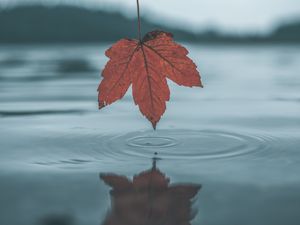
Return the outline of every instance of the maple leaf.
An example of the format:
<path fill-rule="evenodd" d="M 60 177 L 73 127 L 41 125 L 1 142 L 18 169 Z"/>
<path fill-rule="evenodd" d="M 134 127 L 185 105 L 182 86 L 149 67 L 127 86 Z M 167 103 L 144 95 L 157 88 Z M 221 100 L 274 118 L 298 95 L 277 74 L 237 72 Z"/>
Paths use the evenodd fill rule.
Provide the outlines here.
<path fill-rule="evenodd" d="M 173 41 L 173 34 L 157 30 L 147 33 L 141 41 L 133 39 L 123 39 L 114 44 L 111 48 L 106 51 L 106 56 L 110 58 L 102 73 L 103 79 L 99 85 L 98 92 L 99 109 L 120 99 L 124 96 L 131 84 L 132 86 L 132 91 L 135 104 L 138 105 L 141 112 L 152 124 L 153 128 L 156 129 L 156 125 L 166 110 L 166 103 L 170 98 L 170 91 L 167 82 L 167 78 L 180 85 L 191 87 L 197 86 L 202 88 L 201 78 L 196 66 L 193 61 L 189 58 L 187 49 Z"/>

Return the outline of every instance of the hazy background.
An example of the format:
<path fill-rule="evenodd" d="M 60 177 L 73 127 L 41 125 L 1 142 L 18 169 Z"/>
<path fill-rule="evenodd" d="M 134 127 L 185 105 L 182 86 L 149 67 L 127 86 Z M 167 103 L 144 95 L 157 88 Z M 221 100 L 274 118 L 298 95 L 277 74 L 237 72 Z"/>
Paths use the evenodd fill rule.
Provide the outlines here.
<path fill-rule="evenodd" d="M 172 31 L 176 34 L 178 39 L 190 41 L 222 42 L 227 41 L 232 43 L 243 41 L 250 42 L 300 42 L 300 3 L 296 0 L 266 0 L 260 1 L 236 0 L 220 1 L 216 0 L 206 1 L 199 1 L 195 0 L 183 1 L 162 0 L 162 1 L 141 0 L 141 10 L 144 21 L 143 31 L 155 28 L 160 28 Z M 115 40 L 125 35 L 134 37 L 136 33 L 136 24 L 132 19 L 136 18 L 136 0 L 50 0 L 0 0 L 0 27 L 1 33 L 0 42 L 68 42 L 74 42 L 78 41 L 91 42 Z M 51 9 L 41 8 L 33 8 L 37 6 L 51 6 Z M 22 6 L 18 10 L 13 8 Z"/>
<path fill-rule="evenodd" d="M 282 21 L 289 20 L 299 16 L 300 12 L 300 2 L 297 0 L 230 0 L 223 1 L 217 0 L 192 0 L 186 1 L 162 0 L 158 1 L 148 0 L 140 0 L 142 14 L 157 21 L 161 20 L 165 20 L 171 24 L 186 25 L 186 28 L 190 28 L 196 31 L 205 27 L 212 26 L 226 31 L 243 32 L 263 32 L 268 31 Z M 0 0 L 2 6 L 11 6 L 20 3 L 43 3 L 51 5 L 66 3 L 93 8 L 106 9 L 112 9 L 117 10 L 129 16 L 136 17 L 136 0 L 53 0 L 49 1 L 45 0 Z"/>

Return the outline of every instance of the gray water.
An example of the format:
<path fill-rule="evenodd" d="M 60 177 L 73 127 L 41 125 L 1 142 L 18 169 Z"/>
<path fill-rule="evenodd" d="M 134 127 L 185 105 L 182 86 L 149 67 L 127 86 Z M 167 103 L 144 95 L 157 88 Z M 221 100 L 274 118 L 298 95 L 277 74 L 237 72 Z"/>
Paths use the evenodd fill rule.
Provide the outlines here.
<path fill-rule="evenodd" d="M 100 72 L 107 60 L 103 54 L 109 44 L 102 45 L 66 46 L 0 46 L 0 225 L 86 225 L 105 224 L 115 205 L 111 204 L 110 187 L 99 178 L 99 174 L 113 173 L 129 178 L 151 168 L 152 158 L 156 157 L 157 168 L 171 180 L 168 190 L 177 185 L 201 187 L 188 201 L 193 204 L 192 208 L 178 201 L 177 206 L 194 214 L 190 224 L 198 225 L 300 225 L 300 46 L 219 46 L 187 45 L 193 58 L 202 74 L 205 89 L 179 87 L 170 81 L 171 99 L 167 105 L 167 109 L 155 132 L 133 103 L 131 91 L 120 101 L 99 112 L 97 104 L 97 87 L 100 81 Z M 139 220 L 122 224 L 148 224 Z M 137 211 L 133 210 L 133 218 L 139 218 Z"/>

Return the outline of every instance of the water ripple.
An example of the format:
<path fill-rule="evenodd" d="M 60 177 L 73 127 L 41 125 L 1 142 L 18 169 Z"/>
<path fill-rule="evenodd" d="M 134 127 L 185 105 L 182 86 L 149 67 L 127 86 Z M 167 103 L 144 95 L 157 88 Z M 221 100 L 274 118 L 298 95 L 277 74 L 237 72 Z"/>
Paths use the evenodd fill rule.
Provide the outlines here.
<path fill-rule="evenodd" d="M 80 134 L 81 132 L 75 134 L 56 137 L 55 140 L 49 138 L 46 144 L 50 149 L 50 145 L 54 145 L 51 153 L 46 154 L 46 159 L 35 160 L 34 164 L 52 166 L 60 166 L 74 164 L 79 164 L 83 166 L 90 166 L 94 163 L 131 162 L 136 162 L 144 159 L 149 160 L 157 151 L 159 158 L 173 161 L 182 160 L 188 163 L 201 160 L 212 160 L 233 159 L 243 157 L 247 159 L 269 159 L 280 158 L 282 154 L 286 154 L 286 149 L 290 144 L 294 146 L 290 139 L 286 138 L 281 139 L 277 137 L 268 136 L 268 135 L 239 134 L 225 131 L 205 130 L 160 130 L 158 131 L 151 131 L 135 132 L 119 135 L 97 135 L 95 130 L 90 133 Z"/>
<path fill-rule="evenodd" d="M 200 131 L 184 130 L 163 130 L 154 132 L 150 131 L 130 133 L 118 136 L 97 138 L 95 142 L 90 144 L 95 156 L 105 156 L 118 159 L 131 158 L 151 158 L 155 152 L 158 152 L 161 158 L 179 160 L 212 159 L 234 157 L 247 155 L 264 154 L 275 146 L 280 147 L 277 145 L 281 142 L 275 138 L 267 136 L 246 135 L 220 131 L 214 131 L 204 130 Z"/>

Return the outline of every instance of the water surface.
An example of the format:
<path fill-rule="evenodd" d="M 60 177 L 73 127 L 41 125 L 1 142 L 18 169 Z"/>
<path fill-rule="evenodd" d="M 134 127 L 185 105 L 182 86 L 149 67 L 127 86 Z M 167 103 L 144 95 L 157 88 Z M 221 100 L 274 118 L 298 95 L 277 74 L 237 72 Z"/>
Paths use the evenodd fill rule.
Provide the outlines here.
<path fill-rule="evenodd" d="M 159 223 L 156 219 L 162 217 L 148 212 L 157 210 L 157 205 L 165 205 L 160 210 L 178 210 L 190 214 L 190 223 L 196 225 L 283 225 L 300 225 L 300 150 L 300 46 L 218 46 L 188 45 L 192 57 L 198 65 L 203 77 L 204 89 L 179 87 L 170 81 L 171 99 L 167 106 L 167 110 L 154 133 L 150 124 L 139 112 L 132 99 L 131 91 L 120 101 L 100 111 L 97 106 L 97 89 L 100 79 L 100 72 L 107 60 L 103 54 L 109 44 L 78 46 L 4 46 L 0 47 L 0 198 L 0 224 L 21 225 L 62 225 L 105 224 L 110 217 L 116 218 L 109 185 L 99 178 L 99 174 L 113 174 L 125 177 L 129 180 L 135 175 L 151 170 L 152 158 L 157 157 L 157 169 L 168 179 L 170 187 L 199 187 L 189 195 L 180 194 L 166 195 L 159 191 L 144 196 L 145 200 L 138 202 L 146 211 L 140 214 L 133 210 L 128 224 L 148 224 Z M 135 188 L 121 196 L 120 205 L 138 204 L 134 194 L 140 190 Z M 162 199 L 174 200 L 177 209 L 167 204 L 161 204 Z M 175 201 L 180 195 L 190 197 L 179 201 Z M 141 215 L 148 215 L 148 220 L 140 220 Z M 148 177 L 144 182 L 152 184 L 153 180 Z M 119 211 L 125 213 L 122 207 Z"/>

